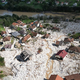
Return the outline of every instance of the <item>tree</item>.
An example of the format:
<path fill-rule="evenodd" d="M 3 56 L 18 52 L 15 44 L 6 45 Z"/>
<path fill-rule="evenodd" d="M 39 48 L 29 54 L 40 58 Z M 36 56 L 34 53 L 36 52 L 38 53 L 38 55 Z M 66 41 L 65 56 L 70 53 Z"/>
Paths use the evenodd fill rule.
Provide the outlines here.
<path fill-rule="evenodd" d="M 20 18 L 21 20 L 25 20 L 28 19 L 27 15 L 21 15 Z"/>
<path fill-rule="evenodd" d="M 6 20 L 5 18 L 3 24 L 6 26 L 8 24 Z"/>
<path fill-rule="evenodd" d="M 4 21 L 2 21 L 4 20 L 0 18 L 0 24 L 2 25 Z"/>
<path fill-rule="evenodd" d="M 20 19 L 18 15 L 14 14 L 12 15 L 13 19 L 15 17 L 17 20 Z"/>
<path fill-rule="evenodd" d="M 54 23 L 58 23 L 59 22 L 59 18 L 58 17 L 54 17 L 53 21 L 54 19 Z"/>

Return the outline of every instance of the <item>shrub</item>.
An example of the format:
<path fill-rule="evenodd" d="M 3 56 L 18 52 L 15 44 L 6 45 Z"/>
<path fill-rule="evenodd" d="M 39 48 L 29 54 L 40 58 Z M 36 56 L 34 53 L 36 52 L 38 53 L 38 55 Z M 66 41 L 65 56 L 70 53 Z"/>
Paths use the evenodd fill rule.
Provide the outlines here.
<path fill-rule="evenodd" d="M 45 24 L 45 26 L 50 26 L 50 24 Z"/>
<path fill-rule="evenodd" d="M 54 17 L 52 22 L 55 23 L 59 23 L 59 17 L 55 16 L 57 17 Z"/>
<path fill-rule="evenodd" d="M 74 20 L 72 19 L 68 20 L 71 22 Z"/>
<path fill-rule="evenodd" d="M 50 14 L 49 19 L 53 19 L 53 16 L 51 15 Z"/>
<path fill-rule="evenodd" d="M 4 74 L 0 74 L 0 78 L 3 78 L 5 75 Z"/>
<path fill-rule="evenodd" d="M 1 25 L 0 26 L 0 32 L 3 31 L 5 31 L 4 27 Z"/>
<path fill-rule="evenodd" d="M 51 24 L 50 27 L 53 27 Z"/>
<path fill-rule="evenodd" d="M 0 71 L 0 73 L 3 73 L 3 71 Z"/>
<path fill-rule="evenodd" d="M 46 34 L 46 32 L 40 31 L 39 34 L 44 35 L 42 34 Z"/>
<path fill-rule="evenodd" d="M 34 34 L 30 33 L 31 37 L 33 37 L 33 35 Z"/>
<path fill-rule="evenodd" d="M 75 39 L 79 38 L 80 34 L 80 33 L 77 33 L 71 36 L 72 37 Z"/>
<path fill-rule="evenodd" d="M 45 23 L 45 20 L 43 20 L 43 23 Z"/>
<path fill-rule="evenodd" d="M 16 31 L 19 31 L 23 29 L 19 27 L 16 27 Z"/>
<path fill-rule="evenodd" d="M 72 16 L 73 19 L 75 19 L 75 16 Z"/>
<path fill-rule="evenodd" d="M 0 66 L 4 66 L 4 57 L 3 59 L 0 55 Z"/>
<path fill-rule="evenodd" d="M 65 28 L 68 26 L 64 25 L 64 29 Z"/>
<path fill-rule="evenodd" d="M 25 41 L 28 43 L 30 40 Z"/>
<path fill-rule="evenodd" d="M 45 24 L 43 28 L 46 28 Z"/>
<path fill-rule="evenodd" d="M 4 37 L 0 36 L 0 40 L 1 39 Z"/>
<path fill-rule="evenodd" d="M 70 34 L 69 32 L 68 36 L 72 35 Z"/>
<path fill-rule="evenodd" d="M 76 20 L 80 20 L 80 18 L 76 18 Z"/>
<path fill-rule="evenodd" d="M 76 46 L 72 43 L 71 43 L 71 47 Z"/>
<path fill-rule="evenodd" d="M 12 45 L 14 41 L 14 38 L 12 36 L 11 43 Z"/>
<path fill-rule="evenodd" d="M 29 26 L 31 25 L 27 25 L 27 28 L 31 27 Z"/>
<path fill-rule="evenodd" d="M 38 51 L 42 52 L 42 48 L 38 48 Z"/>

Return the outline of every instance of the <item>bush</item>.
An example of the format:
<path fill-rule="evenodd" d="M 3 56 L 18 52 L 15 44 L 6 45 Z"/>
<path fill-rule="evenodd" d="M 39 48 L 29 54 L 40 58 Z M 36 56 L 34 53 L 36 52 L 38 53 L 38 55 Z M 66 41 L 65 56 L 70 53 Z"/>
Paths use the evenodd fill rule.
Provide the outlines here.
<path fill-rule="evenodd" d="M 28 43 L 30 40 L 25 41 Z"/>
<path fill-rule="evenodd" d="M 16 27 L 16 31 L 19 31 L 23 29 L 19 27 Z"/>
<path fill-rule="evenodd" d="M 50 14 L 49 19 L 53 19 L 53 16 L 51 15 Z"/>
<path fill-rule="evenodd" d="M 0 74 L 0 78 L 3 78 L 5 75 L 4 74 Z"/>
<path fill-rule="evenodd" d="M 74 47 L 75 45 L 71 43 L 71 47 Z"/>
<path fill-rule="evenodd" d="M 14 38 L 12 36 L 11 43 L 12 45 L 14 41 Z"/>
<path fill-rule="evenodd" d="M 68 26 L 64 25 L 64 29 L 65 28 Z"/>
<path fill-rule="evenodd" d="M 71 22 L 74 20 L 72 19 L 68 20 Z"/>
<path fill-rule="evenodd" d="M 20 18 L 21 20 L 25 20 L 28 19 L 27 15 L 21 15 Z"/>
<path fill-rule="evenodd" d="M 0 73 L 3 73 L 3 71 L 0 71 Z"/>
<path fill-rule="evenodd" d="M 48 27 L 44 25 L 43 28 L 47 28 Z"/>
<path fill-rule="evenodd" d="M 38 51 L 42 52 L 42 47 L 41 49 L 39 46 Z"/>
<path fill-rule="evenodd" d="M 42 34 L 46 34 L 46 32 L 40 31 L 39 34 L 44 35 Z"/>
<path fill-rule="evenodd" d="M 57 17 L 54 17 L 52 22 L 55 23 L 59 23 L 59 17 L 55 16 Z"/>
<path fill-rule="evenodd" d="M 76 20 L 80 20 L 80 18 L 76 18 Z"/>
<path fill-rule="evenodd" d="M 27 25 L 27 28 L 31 27 L 29 26 L 31 25 Z"/>
<path fill-rule="evenodd" d="M 43 20 L 43 23 L 45 23 L 45 20 Z"/>
<path fill-rule="evenodd" d="M 45 24 L 45 26 L 50 26 L 50 24 Z"/>
<path fill-rule="evenodd" d="M 72 35 L 70 34 L 69 32 L 68 36 Z"/>
<path fill-rule="evenodd" d="M 4 66 L 5 65 L 4 62 L 4 57 L 3 59 L 0 55 L 0 66 Z"/>
<path fill-rule="evenodd" d="M 72 37 L 75 39 L 76 39 L 80 37 L 80 33 L 77 33 L 71 36 Z"/>
<path fill-rule="evenodd" d="M 0 26 L 0 32 L 3 31 L 5 31 L 4 27 L 1 25 Z"/>
<path fill-rule="evenodd" d="M 0 40 L 1 39 L 4 37 L 0 36 Z"/>

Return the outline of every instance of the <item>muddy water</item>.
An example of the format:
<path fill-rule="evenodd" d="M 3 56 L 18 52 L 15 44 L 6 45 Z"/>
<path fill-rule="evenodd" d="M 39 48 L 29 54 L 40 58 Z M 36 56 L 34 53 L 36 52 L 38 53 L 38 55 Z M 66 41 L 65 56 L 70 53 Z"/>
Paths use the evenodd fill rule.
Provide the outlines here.
<path fill-rule="evenodd" d="M 46 79 L 49 79 L 51 72 L 52 74 L 53 65 L 54 61 L 50 59 L 52 51 L 51 47 L 50 49 L 49 47 L 48 43 L 47 43 L 47 47 L 45 47 L 51 50 L 49 51 L 51 52 L 47 53 L 48 59 L 46 65 L 47 69 L 46 74 Z M 53 42 L 56 41 L 62 37 L 66 35 L 61 35 L 63 36 L 58 37 L 54 40 L 53 41 Z M 45 39 L 45 42 L 48 42 L 46 41 Z M 47 66 L 50 65 L 50 67 Z M 49 64 L 49 62 L 50 62 L 50 63 Z"/>
<path fill-rule="evenodd" d="M 46 16 L 52 15 L 53 17 L 58 16 L 70 17 L 74 16 L 78 18 L 80 18 L 80 13 L 76 14 L 67 12 L 50 12 L 52 13 L 48 12 L 44 12 L 46 13 L 40 12 L 42 13 L 34 12 L 23 12 L 13 11 L 1 10 L 0 11 L 0 15 L 8 15 L 17 14 L 19 16 L 23 15 L 27 15 L 28 17 L 39 14 L 43 14 L 48 15 Z"/>
<path fill-rule="evenodd" d="M 29 17 L 37 14 L 41 14 L 42 13 L 34 12 L 24 12 L 12 11 L 14 12 L 5 10 L 0 10 L 0 15 L 8 15 L 17 14 L 19 16 L 23 15 L 27 15 Z M 59 12 L 53 12 L 51 13 L 47 12 L 43 14 L 48 15 L 57 16 L 61 16 L 74 15 L 71 13 Z"/>
<path fill-rule="evenodd" d="M 17 14 L 19 16 L 23 15 L 27 15 L 28 17 L 36 14 L 40 14 L 39 13 L 33 12 L 21 12 L 13 11 L 13 12 L 5 10 L 0 10 L 0 15 L 8 15 Z"/>

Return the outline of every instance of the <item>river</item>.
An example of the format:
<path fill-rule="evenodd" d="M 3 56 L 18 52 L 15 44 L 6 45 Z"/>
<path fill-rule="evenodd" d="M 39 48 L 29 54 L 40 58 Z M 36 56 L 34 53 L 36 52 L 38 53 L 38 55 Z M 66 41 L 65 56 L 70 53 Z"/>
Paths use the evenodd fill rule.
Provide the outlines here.
<path fill-rule="evenodd" d="M 33 12 L 24 12 L 12 11 L 14 12 L 5 10 L 0 10 L 0 14 L 1 16 L 5 15 L 9 15 L 16 14 L 19 16 L 23 15 L 27 15 L 29 17 L 36 14 L 40 14 L 39 13 Z"/>
<path fill-rule="evenodd" d="M 21 15 L 27 15 L 29 17 L 37 14 L 43 14 L 43 13 L 38 13 L 38 12 L 18 12 L 18 11 L 7 11 L 7 10 L 0 10 L 0 15 L 12 15 L 12 14 L 17 14 L 18 16 L 21 16 Z M 52 16 L 64 16 L 64 15 L 67 15 L 67 13 L 64 12 L 64 13 L 63 12 L 53 12 L 53 13 L 49 13 L 49 12 L 44 13 L 45 15 L 52 15 Z M 68 14 L 69 14 L 69 13 Z"/>
<path fill-rule="evenodd" d="M 51 15 L 54 17 L 55 16 L 63 16 L 67 17 L 74 16 L 75 14 L 74 13 L 64 12 L 47 12 L 43 13 L 42 11 L 42 13 L 34 12 L 23 12 L 13 11 L 1 10 L 0 9 L 0 14 L 1 16 L 5 15 L 9 15 L 16 14 L 19 16 L 23 15 L 27 15 L 29 17 L 34 16 L 35 14 L 35 16 L 39 14 L 42 15 L 43 14 L 44 16 L 44 14 L 48 16 Z M 79 15 L 76 15 L 76 17 L 80 17 L 80 13 L 77 14 Z"/>

